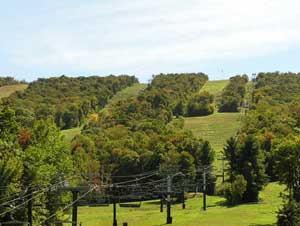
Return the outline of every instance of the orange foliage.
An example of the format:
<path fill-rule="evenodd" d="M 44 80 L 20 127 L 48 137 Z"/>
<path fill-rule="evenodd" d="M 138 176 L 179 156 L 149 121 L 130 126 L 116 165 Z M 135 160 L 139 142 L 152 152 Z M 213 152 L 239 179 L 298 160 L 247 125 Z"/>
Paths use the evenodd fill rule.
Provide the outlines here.
<path fill-rule="evenodd" d="M 32 135 L 32 132 L 30 130 L 23 128 L 20 133 L 18 140 L 19 143 L 22 148 L 24 149 L 30 144 L 30 140 Z"/>

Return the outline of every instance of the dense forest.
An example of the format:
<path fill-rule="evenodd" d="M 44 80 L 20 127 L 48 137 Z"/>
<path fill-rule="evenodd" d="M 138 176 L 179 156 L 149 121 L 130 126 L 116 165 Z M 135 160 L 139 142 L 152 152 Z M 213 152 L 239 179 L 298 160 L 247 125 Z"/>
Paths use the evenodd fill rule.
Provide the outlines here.
<path fill-rule="evenodd" d="M 62 175 L 93 173 L 109 176 L 112 183 L 122 181 L 122 176 L 175 167 L 191 181 L 197 182 L 201 176 L 198 169 L 203 166 L 212 168 L 216 155 L 209 142 L 195 136 L 191 131 L 184 129 L 184 116 L 202 116 L 214 113 L 214 96 L 201 89 L 209 77 L 203 73 L 187 74 L 161 74 L 154 76 L 150 84 L 133 97 L 114 102 L 107 107 L 108 100 L 121 90 L 139 82 L 132 76 L 85 77 L 71 78 L 65 76 L 38 80 L 29 84 L 29 88 L 1 100 L 0 109 L 0 199 L 4 200 L 41 184 L 60 183 Z M 222 153 L 226 161 L 226 172 L 225 183 L 217 184 L 215 175 L 211 173 L 207 175 L 208 187 L 208 194 L 220 194 L 226 198 L 226 206 L 259 201 L 259 193 L 269 181 L 278 181 L 286 186 L 287 190 L 283 195 L 284 205 L 279 211 L 277 225 L 282 226 L 292 225 L 300 219 L 300 110 L 300 74 L 288 73 L 260 73 L 254 81 L 249 81 L 246 75 L 232 77 L 222 93 L 218 108 L 219 112 L 237 112 L 243 107 L 247 83 L 253 84 L 253 90 L 250 94 L 249 110 L 243 112 L 241 127 L 236 136 L 229 138 Z M 50 202 L 63 202 L 71 198 L 67 195 L 51 191 L 47 191 L 37 198 L 38 208 L 35 208 L 34 219 L 37 223 L 57 212 L 62 207 L 49 205 Z M 14 217 L 26 221 L 25 209 L 20 209 L 9 215 L 10 206 L 0 205 L 0 220 L 10 220 Z M 81 126 L 83 131 L 67 143 L 59 130 Z M 52 221 L 61 219 L 63 215 L 56 214 Z M 22 200 L 16 200 L 14 205 L 20 204 Z"/>
<path fill-rule="evenodd" d="M 0 163 L 1 191 L 1 197 L 8 197 L 17 192 L 21 192 L 23 187 L 58 182 L 58 174 L 79 173 L 103 173 L 114 176 L 139 173 L 151 170 L 156 170 L 160 167 L 176 166 L 191 178 L 197 178 L 196 167 L 203 165 L 212 165 L 214 158 L 213 151 L 208 142 L 197 138 L 190 132 L 183 129 L 183 119 L 173 121 L 173 110 L 179 100 L 186 100 L 188 96 L 198 92 L 207 80 L 207 76 L 203 74 L 171 74 L 155 76 L 151 84 L 135 98 L 120 101 L 111 106 L 108 111 L 101 111 L 108 99 L 120 89 L 137 82 L 136 78 L 127 76 L 98 78 L 69 78 L 65 77 L 44 79 L 31 83 L 25 92 L 19 92 L 4 100 L 0 110 L 1 127 L 0 132 L 1 150 Z M 57 112 L 70 104 L 76 105 L 76 110 L 83 110 L 84 102 L 88 105 L 85 116 L 89 113 L 89 118 L 86 122 L 81 135 L 77 135 L 72 141 L 70 145 L 65 143 L 59 132 L 59 128 L 68 128 L 58 123 Z M 65 195 L 59 195 L 48 192 L 39 199 L 46 201 L 35 214 L 35 220 L 39 221 L 44 219 L 60 208 L 47 205 L 50 200 L 58 202 L 67 198 Z M 14 215 L 21 219 L 25 219 L 24 212 L 20 211 Z M 10 220 L 11 214 L 0 216 L 4 220 Z M 5 212 L 8 207 L 0 206 L 0 212 Z M 213 182 L 215 178 L 211 177 L 207 179 Z M 213 193 L 214 185 L 208 191 Z"/>
<path fill-rule="evenodd" d="M 196 167 L 201 161 L 198 156 L 202 149 L 207 147 L 211 153 L 212 151 L 209 146 L 205 147 L 204 142 L 194 137 L 190 132 L 183 129 L 183 119 L 173 121 L 173 110 L 179 98 L 177 93 L 178 91 L 183 98 L 189 94 L 197 93 L 207 80 L 207 76 L 202 74 L 170 74 L 156 76 L 150 85 L 135 98 L 128 100 L 118 102 L 114 106 L 108 113 L 100 114 L 98 121 L 91 121 L 83 128 L 82 135 L 76 136 L 72 142 L 72 146 L 76 148 L 81 147 L 83 140 L 88 139 L 94 143 L 97 151 L 98 161 L 113 175 L 136 173 L 157 169 L 161 165 L 179 165 L 179 168 L 194 175 Z M 177 88 L 174 84 L 180 84 Z M 78 153 L 75 149 L 73 153 Z"/>
<path fill-rule="evenodd" d="M 252 103 L 249 111 L 243 121 L 242 133 L 256 137 L 260 148 L 263 152 L 265 169 L 269 181 L 279 181 L 287 186 L 287 194 L 283 196 L 285 203 L 284 207 L 279 212 L 277 225 L 298 225 L 300 217 L 300 185 L 299 163 L 300 145 L 299 139 L 300 131 L 300 74 L 292 73 L 282 73 L 277 72 L 273 73 L 259 73 L 255 81 L 254 90 L 252 94 Z"/>
<path fill-rule="evenodd" d="M 109 99 L 120 90 L 137 82 L 136 78 L 132 76 L 117 76 L 99 77 L 95 76 L 89 77 L 82 77 L 72 78 L 64 76 L 47 79 L 38 79 L 37 81 L 30 83 L 28 87 L 25 91 L 17 92 L 13 95 L 2 101 L 8 106 L 14 110 L 16 114 L 17 120 L 23 127 L 32 127 L 35 120 L 37 120 L 51 117 L 59 128 L 64 129 L 72 128 L 82 125 L 82 124 L 90 113 L 95 112 L 104 107 Z"/>

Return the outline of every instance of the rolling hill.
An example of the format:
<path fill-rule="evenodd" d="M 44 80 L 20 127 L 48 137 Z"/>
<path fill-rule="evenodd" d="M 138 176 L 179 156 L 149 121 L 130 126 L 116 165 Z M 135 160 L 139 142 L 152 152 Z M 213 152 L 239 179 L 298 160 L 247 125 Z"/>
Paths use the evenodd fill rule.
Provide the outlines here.
<path fill-rule="evenodd" d="M 19 91 L 25 90 L 28 86 L 27 84 L 17 84 L 15 85 L 8 85 L 0 87 L 0 98 L 7 97 L 14 93 L 14 92 Z"/>

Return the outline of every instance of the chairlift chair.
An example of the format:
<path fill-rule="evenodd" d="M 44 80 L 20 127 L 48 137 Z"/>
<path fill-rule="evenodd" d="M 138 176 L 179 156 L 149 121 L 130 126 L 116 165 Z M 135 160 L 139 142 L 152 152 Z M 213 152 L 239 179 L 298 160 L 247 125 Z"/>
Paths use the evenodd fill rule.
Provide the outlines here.
<path fill-rule="evenodd" d="M 0 226 L 5 225 L 29 225 L 29 222 L 15 221 L 8 221 L 6 222 L 0 222 Z"/>
<path fill-rule="evenodd" d="M 119 205 L 120 207 L 131 208 L 140 208 L 141 206 L 142 200 L 141 202 L 142 198 L 143 197 L 136 195 L 129 195 L 125 196 L 121 196 L 119 199 Z"/>
<path fill-rule="evenodd" d="M 108 196 L 95 196 L 97 197 L 93 197 L 93 199 L 91 199 L 88 205 L 90 207 L 102 207 L 109 206 L 110 204 L 110 200 Z"/>

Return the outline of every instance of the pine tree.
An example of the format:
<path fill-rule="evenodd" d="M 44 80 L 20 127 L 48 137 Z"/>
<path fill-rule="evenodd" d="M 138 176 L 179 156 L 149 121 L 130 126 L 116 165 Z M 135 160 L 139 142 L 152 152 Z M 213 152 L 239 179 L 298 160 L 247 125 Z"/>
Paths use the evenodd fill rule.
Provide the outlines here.
<path fill-rule="evenodd" d="M 230 137 L 227 141 L 227 143 L 223 150 L 223 155 L 224 153 L 225 160 L 227 160 L 227 169 L 226 169 L 229 174 L 229 182 L 232 184 L 234 180 L 234 174 L 237 170 L 238 160 L 238 152 L 237 141 L 234 137 Z"/>
<path fill-rule="evenodd" d="M 247 135 L 244 142 L 241 146 L 239 153 L 239 158 L 237 170 L 239 174 L 243 175 L 247 183 L 247 187 L 243 197 L 244 202 L 249 202 L 258 201 L 259 190 L 262 190 L 263 186 L 266 182 L 266 178 L 263 152 L 260 150 L 258 142 L 256 138 L 251 135 Z"/>

